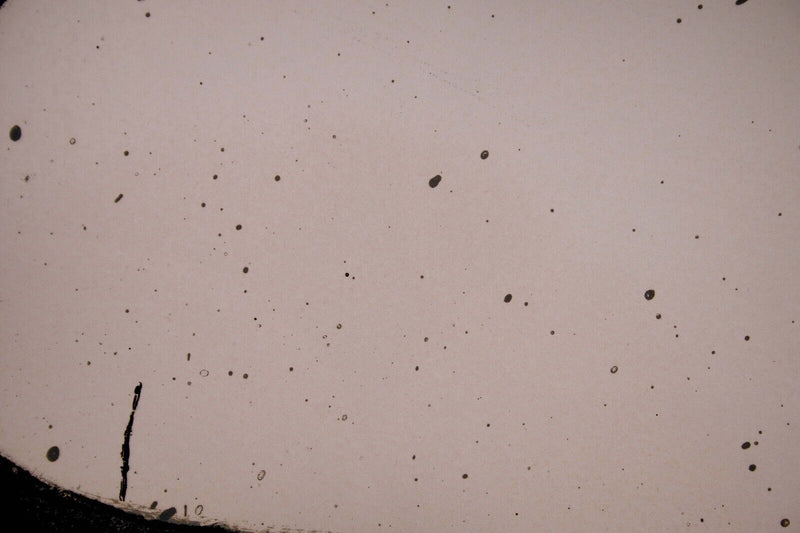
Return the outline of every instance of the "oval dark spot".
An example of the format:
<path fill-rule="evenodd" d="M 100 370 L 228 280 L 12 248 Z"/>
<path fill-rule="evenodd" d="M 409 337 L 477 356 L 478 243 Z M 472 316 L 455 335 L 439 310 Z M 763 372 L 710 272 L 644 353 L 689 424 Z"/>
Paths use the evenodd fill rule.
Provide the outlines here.
<path fill-rule="evenodd" d="M 247 274 L 249 271 L 249 267 L 245 266 L 242 271 L 243 271 L 243 273 Z"/>
<path fill-rule="evenodd" d="M 507 294 L 506 296 L 505 294 L 504 301 L 505 303 L 509 303 L 512 299 L 512 295 L 511 294 Z"/>
<path fill-rule="evenodd" d="M 790 524 L 790 520 L 786 518 L 785 518 L 780 521 L 780 525 L 785 528 L 789 526 Z M 737 2 L 737 5 L 739 5 L 739 2 Z"/>
<path fill-rule="evenodd" d="M 10 139 L 15 142 L 19 140 L 21 137 L 21 129 L 19 125 L 14 125 L 10 130 L 9 135 Z"/>
<path fill-rule="evenodd" d="M 242 225 L 241 224 L 237 224 L 235 228 L 236 230 L 240 230 L 242 229 Z"/>
<path fill-rule="evenodd" d="M 646 300 L 651 300 L 653 299 L 655 295 L 655 291 L 653 289 L 649 289 L 645 291 L 644 296 Z"/>
<path fill-rule="evenodd" d="M 613 374 L 617 373 L 618 369 L 619 368 L 615 365 L 611 367 L 610 372 Z"/>
<path fill-rule="evenodd" d="M 751 472 L 755 471 L 757 467 L 756 466 L 755 464 L 750 464 L 748 468 Z"/>
<path fill-rule="evenodd" d="M 746 449 L 750 448 L 751 445 L 750 442 L 744 442 L 743 444 L 742 442 L 741 448 L 746 450 Z"/>
<path fill-rule="evenodd" d="M 735 5 L 739 6 L 740 5 L 744 4 L 747 0 L 736 0 Z"/>
<path fill-rule="evenodd" d="M 264 478 L 266 474 L 265 470 L 261 470 L 257 475 L 257 479 L 261 482 Z"/>
<path fill-rule="evenodd" d="M 56 446 L 51 446 L 53 447 L 49 448 L 46 454 L 47 459 L 51 462 L 55 462 L 59 458 L 60 454 L 60 449 Z"/>
<path fill-rule="evenodd" d="M 279 175 L 276 175 L 274 178 L 274 180 L 277 182 L 281 180 L 279 179 L 281 179 Z"/>
<path fill-rule="evenodd" d="M 489 153 L 487 150 L 483 150 L 480 155 L 481 159 L 485 160 L 486 159 L 489 157 Z"/>
<path fill-rule="evenodd" d="M 176 508 L 174 507 L 170 507 L 170 508 L 163 511 L 158 517 L 159 520 L 167 521 L 171 519 L 177 512 Z"/>
<path fill-rule="evenodd" d="M 441 181 L 442 177 L 441 175 L 437 175 L 435 176 L 429 180 L 429 186 L 432 188 L 436 188 Z"/>

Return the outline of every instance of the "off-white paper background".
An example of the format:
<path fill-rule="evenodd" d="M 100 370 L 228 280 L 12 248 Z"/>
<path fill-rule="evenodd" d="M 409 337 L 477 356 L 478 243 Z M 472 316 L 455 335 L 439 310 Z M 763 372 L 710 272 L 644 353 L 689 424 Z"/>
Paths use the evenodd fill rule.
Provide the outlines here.
<path fill-rule="evenodd" d="M 4 132 L 19 124 L 21 140 L 0 140 L 0 452 L 52 483 L 112 502 L 118 500 L 122 443 L 136 383 L 143 385 L 130 444 L 127 509 L 178 509 L 173 520 L 222 521 L 240 528 L 355 531 L 769 531 L 800 525 L 800 308 L 800 210 L 800 3 L 793 1 L 688 1 L 528 2 L 52 2 L 9 0 L 0 11 L 0 115 Z M 55 462 L 45 456 L 52 445 L 61 451 Z"/>

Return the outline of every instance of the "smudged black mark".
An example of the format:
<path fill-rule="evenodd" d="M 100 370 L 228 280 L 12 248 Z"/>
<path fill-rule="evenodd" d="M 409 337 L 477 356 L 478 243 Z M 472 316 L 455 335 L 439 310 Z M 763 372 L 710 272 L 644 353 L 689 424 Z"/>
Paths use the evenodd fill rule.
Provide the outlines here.
<path fill-rule="evenodd" d="M 619 368 L 615 365 L 611 367 L 610 372 L 613 374 L 617 373 L 618 369 Z"/>
<path fill-rule="evenodd" d="M 740 5 L 744 4 L 747 0 L 736 0 L 735 5 L 739 6 Z M 788 520 L 787 521 L 788 523 Z"/>
<path fill-rule="evenodd" d="M 177 512 L 176 508 L 174 507 L 170 507 L 162 512 L 158 517 L 159 520 L 167 521 L 174 516 Z"/>
<path fill-rule="evenodd" d="M 429 180 L 429 185 L 432 189 L 433 188 L 437 187 L 440 182 L 442 178 L 441 175 L 437 175 L 435 176 Z"/>
<path fill-rule="evenodd" d="M 749 449 L 751 445 L 750 442 L 744 442 L 741 446 L 742 449 Z"/>
<path fill-rule="evenodd" d="M 134 390 L 134 396 L 132 404 L 132 409 L 127 427 L 124 433 L 124 439 L 121 452 L 122 463 L 121 470 L 122 477 L 120 487 L 119 500 L 124 502 L 127 490 L 127 474 L 129 470 L 130 444 L 130 438 L 132 431 L 135 411 L 138 405 L 139 400 L 142 387 L 142 383 L 140 381 Z M 173 512 L 174 515 L 174 507 Z"/>
<path fill-rule="evenodd" d="M 114 203 L 118 203 L 123 197 L 123 195 L 121 192 L 116 198 L 114 201 Z"/>
<path fill-rule="evenodd" d="M 644 294 L 645 299 L 647 300 L 651 300 L 653 299 L 655 295 L 655 291 L 652 289 L 648 289 Z"/>
<path fill-rule="evenodd" d="M 21 130 L 20 126 L 16 125 L 14 125 L 10 130 L 9 135 L 11 140 L 16 142 L 17 141 L 21 138 Z"/>
<path fill-rule="evenodd" d="M 511 294 L 507 294 L 506 296 L 505 294 L 504 301 L 505 303 L 509 303 L 512 299 L 512 295 Z"/>
<path fill-rule="evenodd" d="M 483 150 L 480 155 L 481 159 L 485 160 L 486 159 L 489 157 L 489 153 L 487 150 Z"/>
<path fill-rule="evenodd" d="M 790 520 L 786 518 L 785 518 L 780 521 L 780 525 L 785 528 L 789 526 L 790 524 Z M 738 1 L 737 4 L 738 6 Z"/>
<path fill-rule="evenodd" d="M 56 446 L 51 446 L 53 447 L 49 448 L 46 454 L 47 459 L 51 462 L 55 462 L 59 457 L 60 455 L 60 451 L 58 447 Z"/>

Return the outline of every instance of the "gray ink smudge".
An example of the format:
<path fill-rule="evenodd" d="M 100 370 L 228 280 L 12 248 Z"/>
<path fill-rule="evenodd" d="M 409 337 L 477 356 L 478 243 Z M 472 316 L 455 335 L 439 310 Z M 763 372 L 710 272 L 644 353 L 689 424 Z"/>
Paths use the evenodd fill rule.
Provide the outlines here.
<path fill-rule="evenodd" d="M 160 520 L 167 521 L 171 519 L 177 512 L 176 508 L 174 507 L 170 507 L 159 514 L 158 519 Z"/>
<path fill-rule="evenodd" d="M 124 502 L 127 490 L 127 476 L 129 469 L 130 445 L 130 438 L 132 431 L 135 411 L 138 405 L 139 399 L 142 388 L 142 384 L 140 381 L 134 390 L 134 398 L 132 404 L 132 410 L 130 415 L 128 424 L 124 433 L 124 439 L 121 452 L 122 464 L 121 469 L 122 477 L 120 487 L 119 500 Z"/>
<path fill-rule="evenodd" d="M 60 455 L 60 451 L 58 447 L 56 446 L 51 446 L 53 447 L 49 448 L 46 454 L 47 459 L 51 462 L 55 462 L 59 457 Z"/>

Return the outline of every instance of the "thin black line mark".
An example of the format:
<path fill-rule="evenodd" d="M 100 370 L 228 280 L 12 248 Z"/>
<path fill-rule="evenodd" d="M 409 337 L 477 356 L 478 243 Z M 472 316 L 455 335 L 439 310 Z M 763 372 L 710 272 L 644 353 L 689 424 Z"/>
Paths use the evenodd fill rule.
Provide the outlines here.
<path fill-rule="evenodd" d="M 131 414 L 124 435 L 124 439 L 121 452 L 122 464 L 121 469 L 122 477 L 120 486 L 119 501 L 125 501 L 127 489 L 127 476 L 129 469 L 130 445 L 130 438 L 133 427 L 135 411 L 138 405 L 139 400 L 142 387 L 142 383 L 140 381 L 135 388 Z"/>

